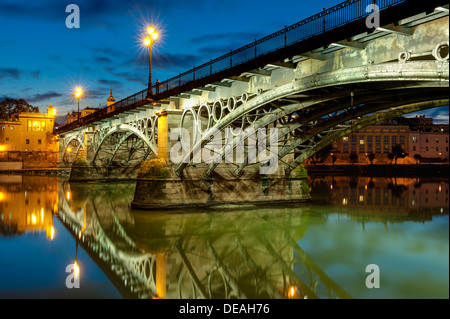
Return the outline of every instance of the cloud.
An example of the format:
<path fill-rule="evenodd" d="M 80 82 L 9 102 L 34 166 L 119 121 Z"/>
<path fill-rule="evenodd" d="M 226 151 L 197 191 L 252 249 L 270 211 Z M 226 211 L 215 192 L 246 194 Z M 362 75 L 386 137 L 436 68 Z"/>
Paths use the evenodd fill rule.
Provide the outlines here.
<path fill-rule="evenodd" d="M 63 94 L 57 93 L 53 91 L 49 92 L 41 94 L 39 93 L 32 96 L 26 99 L 29 103 L 34 102 L 34 103 L 43 101 L 63 96 Z"/>
<path fill-rule="evenodd" d="M 107 57 L 101 56 L 98 56 L 94 57 L 95 62 L 100 63 L 112 63 L 113 61 Z"/>
<path fill-rule="evenodd" d="M 0 79 L 7 78 L 12 78 L 16 80 L 19 80 L 22 73 L 23 72 L 16 68 L 0 68 Z"/>
<path fill-rule="evenodd" d="M 99 82 L 98 83 L 108 86 L 113 87 L 122 87 L 123 85 L 124 84 L 120 82 L 115 80 L 109 80 L 101 79 L 97 81 Z"/>
<path fill-rule="evenodd" d="M 37 70 L 39 71 L 30 71 L 30 74 L 33 78 L 38 79 L 40 76 L 40 72 L 42 71 Z"/>

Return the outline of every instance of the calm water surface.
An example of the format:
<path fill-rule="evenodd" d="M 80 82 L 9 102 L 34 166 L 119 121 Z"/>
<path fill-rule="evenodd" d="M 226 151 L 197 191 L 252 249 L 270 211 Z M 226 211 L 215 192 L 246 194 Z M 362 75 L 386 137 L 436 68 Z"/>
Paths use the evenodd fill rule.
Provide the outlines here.
<path fill-rule="evenodd" d="M 49 177 L 0 175 L 0 298 L 256 298 L 449 298 L 449 250 L 448 179 L 312 177 L 309 181 L 313 203 L 283 207 L 265 207 L 218 210 L 186 211 L 177 213 L 137 211 L 130 209 L 135 183 L 69 183 L 63 178 Z M 370 263 L 379 267 L 380 289 L 366 288 L 366 278 L 372 274 L 365 269 Z M 79 276 L 75 279 L 72 271 L 66 267 L 76 262 L 79 267 Z M 78 282 L 80 289 L 66 287 Z"/>

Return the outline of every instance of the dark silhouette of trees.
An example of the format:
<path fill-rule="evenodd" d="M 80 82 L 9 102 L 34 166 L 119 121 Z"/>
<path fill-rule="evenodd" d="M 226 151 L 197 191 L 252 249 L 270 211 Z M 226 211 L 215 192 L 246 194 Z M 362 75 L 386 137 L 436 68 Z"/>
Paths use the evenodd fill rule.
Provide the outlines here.
<path fill-rule="evenodd" d="M 353 166 L 357 161 L 358 163 L 358 155 L 356 153 L 352 153 L 351 155 L 350 153 L 349 159 Z"/>
<path fill-rule="evenodd" d="M 13 99 L 7 98 L 0 102 L 0 118 L 3 119 L 8 119 L 14 114 L 21 112 L 29 112 L 38 113 L 40 108 L 30 105 L 26 100 L 22 99 Z"/>
<path fill-rule="evenodd" d="M 388 159 L 396 161 L 395 162 L 396 165 L 399 158 L 404 158 L 409 154 L 405 152 L 405 151 L 401 145 L 397 144 L 392 147 L 392 152 L 387 155 Z"/>

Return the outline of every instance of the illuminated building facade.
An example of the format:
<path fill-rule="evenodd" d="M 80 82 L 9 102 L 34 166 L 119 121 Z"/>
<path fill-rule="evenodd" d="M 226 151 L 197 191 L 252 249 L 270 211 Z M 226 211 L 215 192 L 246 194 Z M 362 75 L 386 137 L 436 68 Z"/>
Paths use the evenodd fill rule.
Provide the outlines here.
<path fill-rule="evenodd" d="M 16 151 L 20 152 L 43 151 L 41 152 L 52 151 L 56 151 L 57 147 L 56 143 L 52 143 L 52 137 L 55 121 L 56 110 L 51 106 L 47 109 L 47 113 L 38 113 L 20 112 L 19 114 L 13 115 L 11 119 L 7 120 L 0 120 L 0 152 Z"/>

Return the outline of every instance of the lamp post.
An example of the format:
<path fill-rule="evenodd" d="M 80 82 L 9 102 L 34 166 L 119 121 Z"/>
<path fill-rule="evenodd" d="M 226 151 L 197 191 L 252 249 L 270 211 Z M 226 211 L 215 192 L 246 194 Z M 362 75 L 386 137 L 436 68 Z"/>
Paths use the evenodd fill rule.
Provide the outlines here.
<path fill-rule="evenodd" d="M 151 26 L 147 28 L 148 35 L 144 40 L 144 45 L 149 48 L 149 76 L 148 87 L 147 98 L 149 98 L 153 96 L 152 87 L 152 74 L 151 70 L 152 66 L 152 55 L 151 50 L 152 46 L 157 38 L 158 38 L 158 33 L 155 29 L 155 28 Z"/>
<path fill-rule="evenodd" d="M 78 108 L 77 119 L 79 124 L 80 118 L 80 105 L 79 103 L 81 95 L 82 97 L 82 93 L 83 93 L 81 88 L 77 86 L 75 96 L 77 98 L 78 102 Z"/>

